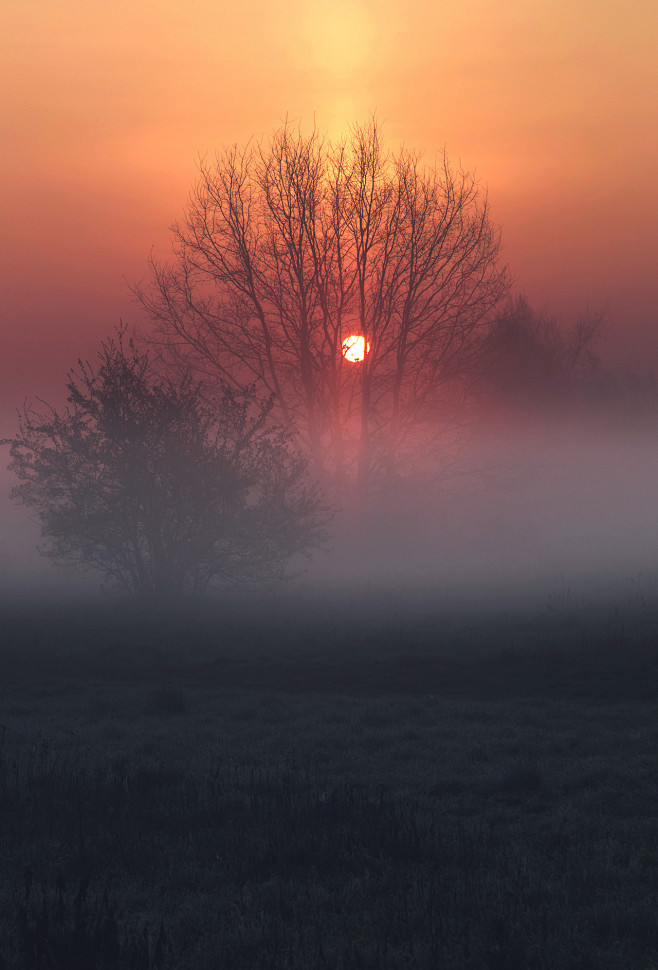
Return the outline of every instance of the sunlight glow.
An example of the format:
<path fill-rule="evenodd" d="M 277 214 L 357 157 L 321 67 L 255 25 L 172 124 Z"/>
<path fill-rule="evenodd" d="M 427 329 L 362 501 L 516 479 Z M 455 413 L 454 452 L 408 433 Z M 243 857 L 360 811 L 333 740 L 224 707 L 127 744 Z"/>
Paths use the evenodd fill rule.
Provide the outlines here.
<path fill-rule="evenodd" d="M 338 77 L 347 76 L 367 63 L 369 59 L 372 45 L 372 28 L 365 10 L 353 3 L 316 3 L 309 7 L 306 19 L 306 42 L 315 67 Z"/>
<path fill-rule="evenodd" d="M 350 362 L 360 362 L 364 360 L 365 356 L 370 350 L 370 344 L 365 342 L 364 336 L 359 335 L 351 335 L 342 342 L 342 353 L 345 359 Z"/>

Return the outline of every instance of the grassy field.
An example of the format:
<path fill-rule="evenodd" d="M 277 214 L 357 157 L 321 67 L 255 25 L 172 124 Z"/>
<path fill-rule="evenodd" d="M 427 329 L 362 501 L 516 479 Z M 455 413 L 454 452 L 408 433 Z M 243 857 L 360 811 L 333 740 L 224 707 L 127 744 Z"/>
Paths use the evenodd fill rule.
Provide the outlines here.
<path fill-rule="evenodd" d="M 314 611 L 312 617 L 281 612 L 259 621 L 239 611 L 153 617 L 114 610 L 3 610 L 0 788 L 0 969 L 5 970 L 219 970 L 365 970 L 656 970 L 658 966 L 658 803 L 657 740 L 658 612 L 644 608 L 504 617 L 418 617 L 381 622 Z"/>

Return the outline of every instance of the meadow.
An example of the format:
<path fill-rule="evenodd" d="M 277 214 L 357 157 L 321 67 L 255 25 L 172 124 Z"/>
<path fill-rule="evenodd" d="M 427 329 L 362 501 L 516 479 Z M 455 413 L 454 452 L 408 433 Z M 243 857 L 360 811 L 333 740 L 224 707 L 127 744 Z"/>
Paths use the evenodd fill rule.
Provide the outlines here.
<path fill-rule="evenodd" d="M 534 614 L 397 617 L 382 621 L 312 608 L 261 615 L 238 609 L 146 613 L 113 607 L 3 607 L 0 700 L 0 969 L 7 970 L 438 970 L 654 970 L 658 967 L 658 721 L 656 708 L 658 608 L 646 603 L 619 608 L 542 610 Z"/>

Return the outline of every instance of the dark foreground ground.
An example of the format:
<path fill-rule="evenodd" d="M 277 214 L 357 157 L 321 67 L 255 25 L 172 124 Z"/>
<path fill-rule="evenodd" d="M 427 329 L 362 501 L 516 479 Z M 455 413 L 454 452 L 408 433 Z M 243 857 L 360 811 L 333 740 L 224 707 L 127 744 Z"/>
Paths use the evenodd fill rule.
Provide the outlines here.
<path fill-rule="evenodd" d="M 0 968 L 7 970 L 217 970 L 362 970 L 577 970 L 656 970 L 658 966 L 658 803 L 657 740 L 658 612 L 652 608 L 489 618 L 430 617 L 380 622 L 345 611 L 271 612 L 257 620 L 250 611 L 140 614 L 119 609 L 46 609 L 35 606 L 2 610 L 0 725 Z"/>

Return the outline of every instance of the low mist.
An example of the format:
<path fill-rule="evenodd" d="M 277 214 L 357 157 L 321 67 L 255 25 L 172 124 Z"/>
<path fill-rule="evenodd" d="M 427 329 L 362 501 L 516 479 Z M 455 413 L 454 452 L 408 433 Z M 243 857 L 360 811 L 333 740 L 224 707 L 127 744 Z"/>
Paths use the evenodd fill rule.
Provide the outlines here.
<path fill-rule="evenodd" d="M 587 422 L 557 421 L 470 432 L 442 472 L 398 486 L 395 493 L 373 495 L 365 509 L 339 508 L 334 516 L 330 548 L 291 564 L 299 573 L 287 582 L 267 587 L 241 587 L 230 593 L 231 604 L 241 602 L 264 617 L 280 608 L 317 616 L 324 612 L 354 617 L 360 614 L 388 622 L 394 616 L 515 610 L 574 610 L 594 604 L 640 605 L 654 598 L 658 582 L 656 492 L 658 476 L 658 444 L 654 435 L 646 431 L 604 430 Z M 39 555 L 40 531 L 34 516 L 7 499 L 13 476 L 2 468 L 2 601 L 10 605 L 47 603 L 112 601 L 113 594 L 101 591 L 101 576 L 53 563 Z"/>

